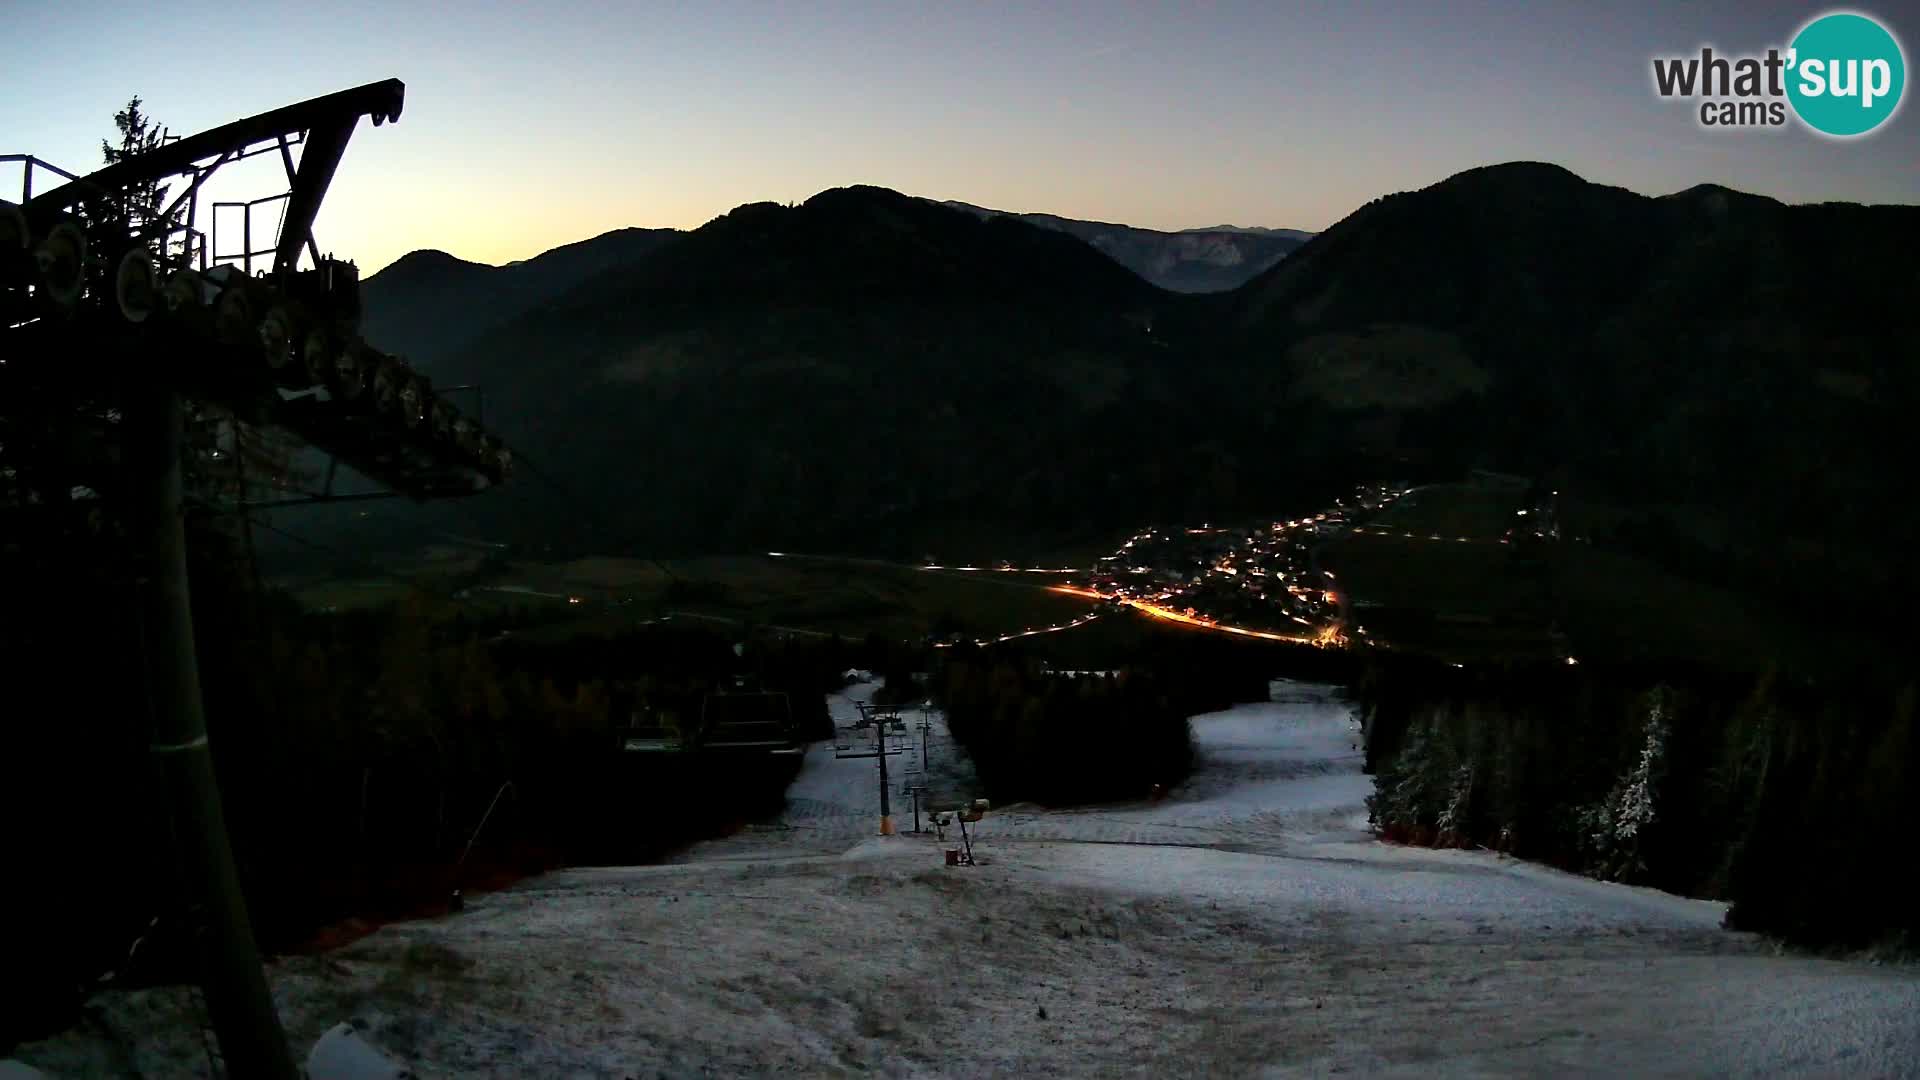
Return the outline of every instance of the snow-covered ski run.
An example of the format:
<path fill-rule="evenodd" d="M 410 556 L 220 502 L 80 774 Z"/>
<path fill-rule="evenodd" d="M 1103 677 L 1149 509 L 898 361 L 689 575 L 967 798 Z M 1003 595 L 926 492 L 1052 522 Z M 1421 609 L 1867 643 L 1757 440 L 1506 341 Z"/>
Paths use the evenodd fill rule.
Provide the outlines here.
<path fill-rule="evenodd" d="M 1404 849 L 1376 843 L 1367 833 L 1356 721 L 1332 688 L 1279 682 L 1272 700 L 1194 719 L 1203 761 L 1193 779 L 1158 802 L 1070 811 L 996 807 L 976 830 L 977 867 L 944 866 L 954 835 L 880 835 L 874 760 L 837 758 L 830 741 L 811 748 L 783 816 L 659 866 L 561 871 L 470 901 L 464 914 L 392 926 L 328 955 L 286 958 L 273 969 L 276 998 L 295 1044 L 308 1047 L 344 1019 L 369 1044 L 427 1077 L 1319 1075 L 1920 1075 L 1920 978 L 1912 970 L 1783 954 L 1761 939 L 1720 929 L 1721 906 L 1568 875 L 1487 853 Z M 16 1056 L 57 1076 L 205 1076 L 195 1001 L 183 990 L 148 990 L 105 997 L 101 1024 L 22 1049 Z M 948 803 L 976 794 L 935 713 L 926 782 Z M 874 687 L 864 683 L 829 701 L 843 725 Z M 894 798 L 894 822 L 912 828 L 909 802 Z"/>

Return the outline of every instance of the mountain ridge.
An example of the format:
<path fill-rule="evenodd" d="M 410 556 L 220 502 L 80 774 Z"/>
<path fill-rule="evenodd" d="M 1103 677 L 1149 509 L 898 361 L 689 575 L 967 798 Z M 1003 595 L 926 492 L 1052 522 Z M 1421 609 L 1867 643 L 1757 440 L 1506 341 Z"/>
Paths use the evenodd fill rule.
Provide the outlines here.
<path fill-rule="evenodd" d="M 1211 293 L 1230 291 L 1278 262 L 1312 235 L 1298 230 L 1224 228 L 1163 231 L 1116 223 L 1069 218 L 1049 213 L 1018 213 L 987 208 L 956 200 L 943 200 L 936 204 L 984 218 L 1007 218 L 1078 237 L 1158 287 L 1176 292 Z"/>
<path fill-rule="evenodd" d="M 1899 298 L 1920 284 L 1903 254 L 1920 235 L 1920 209 L 1787 205 L 1697 188 L 1659 198 L 1588 182 L 1556 166 L 1512 162 L 1370 201 L 1234 292 L 1198 296 L 1161 290 L 1060 230 L 868 187 L 835 188 L 794 207 L 752 203 L 549 298 L 441 360 L 446 378 L 489 384 L 488 420 L 608 521 L 566 541 L 605 551 L 753 550 L 763 546 L 901 552 L 1085 539 L 1145 521 L 1253 515 L 1358 474 L 1455 475 L 1469 466 L 1524 472 L 1639 505 L 1698 505 L 1751 525 L 1754 536 L 1795 535 L 1828 551 L 1860 547 L 1866 518 L 1911 515 L 1870 497 L 1880 466 L 1912 450 L 1914 312 Z M 472 501 L 472 530 L 527 540 L 575 510 L 536 483 Z M 395 300 L 369 279 L 369 313 Z"/>
<path fill-rule="evenodd" d="M 430 374 L 440 359 L 488 330 L 495 322 L 560 294 L 597 273 L 631 263 L 655 247 L 682 235 L 678 230 L 622 228 L 547 250 L 532 258 L 495 266 L 463 259 L 438 249 L 421 249 L 407 253 L 361 283 L 362 291 L 379 299 L 365 313 L 362 332 L 381 348 L 405 356 Z"/>

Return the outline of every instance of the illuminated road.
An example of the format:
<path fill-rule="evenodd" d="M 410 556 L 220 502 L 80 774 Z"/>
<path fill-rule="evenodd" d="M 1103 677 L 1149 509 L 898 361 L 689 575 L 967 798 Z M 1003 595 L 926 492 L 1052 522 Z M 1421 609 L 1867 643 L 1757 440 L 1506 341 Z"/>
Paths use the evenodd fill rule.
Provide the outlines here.
<path fill-rule="evenodd" d="M 1072 620 L 1066 623 L 1031 629 L 1019 632 L 993 637 L 975 639 L 973 643 L 978 646 L 986 646 L 1044 634 L 1058 632 L 1084 625 L 1098 619 L 1100 614 L 1094 613 Z M 958 642 L 936 642 L 933 647 L 938 648 L 953 647 Z"/>
<path fill-rule="evenodd" d="M 1504 545 L 1511 543 L 1507 538 L 1489 539 L 1476 539 L 1464 536 L 1448 537 L 1437 534 L 1418 534 L 1413 532 L 1375 527 L 1354 527 L 1349 531 L 1355 535 L 1367 535 L 1405 539 L 1469 544 Z"/>
<path fill-rule="evenodd" d="M 1013 568 L 1001 569 L 994 567 L 907 563 L 867 557 L 769 551 L 765 555 L 772 559 L 846 564 L 903 570 L 957 577 L 1017 588 L 1044 588 L 1044 578 L 1020 577 L 1024 574 L 1055 575 L 1084 574 L 1084 570 L 1068 568 Z"/>
<path fill-rule="evenodd" d="M 1073 586 L 1057 585 L 1050 587 L 1051 591 L 1094 599 L 1115 601 L 1152 617 L 1189 626 L 1257 639 L 1320 646 L 1339 646 L 1345 644 L 1337 626 L 1331 626 L 1317 634 L 1284 634 L 1241 627 L 1226 624 L 1202 615 L 1191 614 L 1150 602 Z"/>
<path fill-rule="evenodd" d="M 767 557 L 777 559 L 846 563 L 947 575 L 965 575 L 974 580 L 984 580 L 1020 588 L 1051 588 L 1034 579 L 1011 579 L 1008 575 L 1024 573 L 1058 575 L 1083 573 L 1075 569 L 999 568 L 968 565 L 958 566 L 908 564 L 864 557 L 821 555 L 768 550 Z M 1091 613 L 1064 623 L 1027 629 L 1011 633 L 974 639 L 972 644 L 984 646 L 1073 629 L 1096 620 L 1101 616 L 1097 613 Z M 951 648 L 960 642 L 935 642 L 933 648 Z M 1074 595 L 1098 596 L 1081 590 Z"/>

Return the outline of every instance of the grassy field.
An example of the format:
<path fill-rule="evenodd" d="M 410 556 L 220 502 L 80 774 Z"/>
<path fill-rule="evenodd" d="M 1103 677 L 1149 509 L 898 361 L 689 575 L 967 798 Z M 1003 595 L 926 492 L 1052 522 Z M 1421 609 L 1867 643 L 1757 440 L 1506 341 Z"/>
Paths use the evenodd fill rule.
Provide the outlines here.
<path fill-rule="evenodd" d="M 1758 671 L 1771 665 L 1808 670 L 1827 670 L 1876 648 L 1876 641 L 1855 628 L 1820 619 L 1818 612 L 1796 613 L 1735 592 L 1672 574 L 1644 560 L 1586 545 L 1564 545 L 1554 556 L 1554 582 L 1561 621 L 1574 648 L 1600 656 L 1641 660 L 1701 662 L 1723 670 Z"/>
<path fill-rule="evenodd" d="M 407 581 L 369 579 L 361 580 L 328 582 L 303 588 L 297 591 L 296 595 L 302 607 L 314 611 L 341 612 L 383 607 L 394 604 L 400 595 L 412 587 Z"/>
<path fill-rule="evenodd" d="M 1330 542 L 1318 554 L 1356 606 L 1353 622 L 1392 644 L 1463 661 L 1510 658 L 1555 651 L 1593 660 L 1701 663 L 1725 670 L 1754 671 L 1773 664 L 1817 670 L 1839 664 L 1875 645 L 1855 628 L 1670 571 L 1644 558 L 1585 543 L 1544 544 L 1533 557 L 1514 545 L 1361 535 Z M 1435 485 L 1381 515 L 1381 525 L 1418 533 L 1456 529 L 1482 536 L 1510 519 L 1510 497 L 1464 485 Z M 1575 502 L 1577 520 L 1569 532 L 1606 521 L 1605 508 Z"/>
<path fill-rule="evenodd" d="M 1373 602 L 1384 606 L 1420 608 L 1440 614 L 1509 619 L 1536 619 L 1544 616 L 1545 606 L 1538 574 L 1527 571 L 1508 544 L 1466 544 L 1374 536 L 1353 536 L 1329 543 L 1318 552 L 1321 565 L 1337 574 L 1337 585 L 1356 602 Z"/>
<path fill-rule="evenodd" d="M 1437 535 L 1451 541 L 1464 536 L 1470 540 L 1497 540 L 1514 524 L 1515 511 L 1524 507 L 1522 493 L 1497 490 L 1464 483 L 1432 485 L 1414 489 L 1374 516 L 1367 526 L 1412 532 L 1424 536 Z"/>
<path fill-rule="evenodd" d="M 1546 543 L 1531 551 L 1496 541 L 1512 520 L 1513 496 L 1461 483 L 1426 487 L 1383 513 L 1377 525 L 1417 536 L 1352 535 L 1323 545 L 1317 556 L 1352 602 L 1350 630 L 1364 626 L 1372 639 L 1465 662 L 1562 654 L 1604 660 L 1701 662 L 1728 669 L 1756 670 L 1774 663 L 1819 670 L 1875 646 L 1860 628 L 1669 571 L 1645 558 L 1586 543 Z M 810 633 L 917 640 L 936 633 L 979 639 L 1065 623 L 1092 610 L 1086 600 L 1046 591 L 1053 575 L 936 571 L 850 559 L 750 556 L 663 560 L 596 557 L 561 563 L 513 562 L 477 583 L 478 556 L 451 549 L 427 553 L 386 573 L 308 584 L 295 593 L 309 610 L 345 610 L 390 605 L 409 597 L 439 596 L 446 609 L 484 618 L 518 610 L 543 624 L 520 632 L 542 636 L 610 633 L 667 615 Z M 1142 628 L 1133 620 L 1107 618 L 1075 631 L 1029 638 L 1025 646 L 1068 665 L 1098 666 L 1113 651 L 1137 648 Z M 1568 501 L 1579 524 L 1605 523 L 1605 508 Z"/>
<path fill-rule="evenodd" d="M 1650 505 L 1630 508 L 1603 501 L 1576 497 L 1567 497 L 1558 500 L 1558 511 L 1562 528 L 1567 535 L 1603 537 L 1609 535 L 1629 518 L 1654 516 L 1688 540 L 1714 548 L 1724 548 L 1739 542 L 1738 523 L 1706 507 L 1683 504 Z"/>
<path fill-rule="evenodd" d="M 1557 646 L 1550 635 L 1551 603 L 1545 572 L 1518 562 L 1509 546 L 1447 543 L 1362 535 L 1340 540 L 1321 549 L 1321 564 L 1337 573 L 1336 587 L 1349 597 L 1350 636 L 1426 652 L 1459 662 L 1552 654 Z"/>
<path fill-rule="evenodd" d="M 1027 574 L 940 573 L 873 563 L 743 556 L 658 561 L 597 556 L 565 563 L 513 562 L 483 583 L 471 585 L 454 603 L 456 609 L 483 616 L 516 609 L 557 618 L 540 632 L 545 635 L 611 631 L 675 613 L 815 633 L 917 639 L 938 631 L 984 637 L 1067 622 L 1090 611 L 1087 600 L 1046 591 L 1053 577 Z M 310 609 L 365 607 L 392 603 L 408 593 L 418 579 L 393 577 L 329 582 L 302 589 L 295 595 Z"/>

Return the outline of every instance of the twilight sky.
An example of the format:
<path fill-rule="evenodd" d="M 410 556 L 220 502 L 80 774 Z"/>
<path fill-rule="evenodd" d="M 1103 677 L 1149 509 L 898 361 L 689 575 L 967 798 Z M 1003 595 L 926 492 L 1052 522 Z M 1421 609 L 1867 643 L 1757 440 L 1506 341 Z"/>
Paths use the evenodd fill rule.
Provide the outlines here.
<path fill-rule="evenodd" d="M 1224 223 L 1322 229 L 1376 195 L 1425 186 L 1471 166 L 1517 159 L 1555 161 L 1593 180 L 1658 195 L 1709 181 L 1794 201 L 1920 202 L 1920 114 L 1910 105 L 1866 141 L 1829 142 L 1800 129 L 1704 132 L 1688 104 L 1655 98 L 1649 73 L 1652 56 L 1765 50 L 1829 7 L 1758 0 L 1634 6 L 1585 0 L 1283 3 L 764 3 L 300 2 L 108 4 L 65 0 L 9 4 L 0 47 L 0 152 L 31 152 L 77 172 L 94 168 L 114 110 L 138 92 L 156 117 L 181 134 L 364 82 L 399 76 L 409 88 L 399 125 L 358 127 L 316 229 L 320 244 L 373 270 L 412 249 L 433 246 L 476 261 L 501 263 L 624 225 L 694 227 L 745 201 L 800 201 L 825 188 L 865 182 L 938 198 L 1171 229 Z M 1892 3 L 1855 7 L 1888 23 L 1915 64 L 1920 21 Z M 18 198 L 18 170 L 0 166 L 0 197 Z M 278 189 L 257 184 L 214 197 L 258 196 Z"/>

